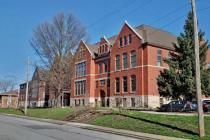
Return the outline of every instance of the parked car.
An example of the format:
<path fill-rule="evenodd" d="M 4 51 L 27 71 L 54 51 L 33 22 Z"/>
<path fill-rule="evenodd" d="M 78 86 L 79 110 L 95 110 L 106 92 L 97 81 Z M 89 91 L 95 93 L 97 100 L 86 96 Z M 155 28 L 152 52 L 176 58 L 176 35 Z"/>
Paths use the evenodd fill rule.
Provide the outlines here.
<path fill-rule="evenodd" d="M 183 105 L 182 111 L 185 112 L 196 111 L 197 109 L 197 101 L 193 101 L 191 102 L 184 102 L 184 107 Z"/>
<path fill-rule="evenodd" d="M 161 105 L 160 110 L 160 111 L 167 112 L 173 112 L 182 111 L 182 110 L 184 106 L 184 102 L 183 101 L 179 101 L 178 100 L 174 101 L 169 102 L 171 103 Z"/>
<path fill-rule="evenodd" d="M 192 111 L 196 111 L 197 109 L 197 101 L 192 101 L 191 104 L 191 108 L 188 104 L 185 108 L 185 106 L 184 104 L 183 111 L 187 112 Z M 203 111 L 206 112 L 210 111 L 210 100 L 203 100 L 202 104 L 203 102 Z"/>
<path fill-rule="evenodd" d="M 203 108 L 204 112 L 206 112 L 210 111 L 210 100 L 203 100 Z"/>
<path fill-rule="evenodd" d="M 171 101 L 170 103 L 161 105 L 160 110 L 160 111 L 167 112 L 179 112 L 183 111 L 185 112 L 196 111 L 197 109 L 197 101 L 192 101 L 191 103 L 182 101 L 174 100 L 176 101 Z M 203 111 L 206 112 L 210 111 L 210 100 L 203 100 Z"/>

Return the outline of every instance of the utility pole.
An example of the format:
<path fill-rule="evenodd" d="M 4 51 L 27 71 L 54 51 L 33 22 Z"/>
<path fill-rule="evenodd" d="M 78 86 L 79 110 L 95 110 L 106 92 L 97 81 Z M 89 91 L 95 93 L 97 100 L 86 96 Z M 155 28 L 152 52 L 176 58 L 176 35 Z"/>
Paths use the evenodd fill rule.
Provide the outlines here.
<path fill-rule="evenodd" d="M 24 114 L 27 115 L 27 111 L 28 101 L 28 92 L 29 88 L 28 90 L 29 86 L 29 79 L 28 81 L 29 77 L 29 67 L 30 63 L 29 56 L 26 63 L 27 63 L 26 66 L 27 64 L 26 77 L 26 88 L 25 101 L 25 107 Z"/>
<path fill-rule="evenodd" d="M 64 92 L 62 90 L 62 100 L 61 103 L 62 101 L 61 105 L 63 109 L 64 107 Z"/>
<path fill-rule="evenodd" d="M 192 10 L 193 15 L 194 31 L 194 35 L 195 51 L 195 64 L 196 70 L 195 68 L 196 72 L 196 92 L 197 96 L 198 112 L 198 116 L 199 122 L 198 126 L 199 132 L 200 137 L 201 137 L 205 136 L 204 123 L 203 108 L 201 96 L 201 85 L 200 72 L 200 68 L 199 51 L 199 45 L 198 32 L 196 11 L 195 0 L 191 0 Z"/>

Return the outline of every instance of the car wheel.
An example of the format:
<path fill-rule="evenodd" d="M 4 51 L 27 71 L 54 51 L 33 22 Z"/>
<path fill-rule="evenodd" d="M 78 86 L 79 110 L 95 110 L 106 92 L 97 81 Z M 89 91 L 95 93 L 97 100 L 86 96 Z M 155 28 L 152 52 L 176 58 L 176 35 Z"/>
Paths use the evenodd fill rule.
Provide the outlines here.
<path fill-rule="evenodd" d="M 208 112 L 208 109 L 206 108 L 203 109 L 204 112 Z"/>

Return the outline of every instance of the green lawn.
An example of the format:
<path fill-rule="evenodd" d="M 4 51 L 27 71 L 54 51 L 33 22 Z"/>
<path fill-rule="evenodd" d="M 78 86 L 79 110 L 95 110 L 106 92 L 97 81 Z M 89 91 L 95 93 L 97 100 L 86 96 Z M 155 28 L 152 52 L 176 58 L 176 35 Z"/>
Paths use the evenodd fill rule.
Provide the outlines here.
<path fill-rule="evenodd" d="M 194 139 L 199 139 L 199 137 L 197 133 L 197 117 L 195 116 L 178 116 L 151 114 L 138 112 L 126 111 L 120 115 L 117 113 L 115 113 L 103 116 L 93 120 L 91 124 L 114 128 L 125 129 L 135 131 L 148 133 L 161 135 L 177 137 L 183 138 Z M 209 140 L 210 138 L 210 117 L 205 117 L 205 125 L 206 135 L 207 135 L 204 139 Z"/>
<path fill-rule="evenodd" d="M 72 113 L 74 112 L 74 109 L 70 108 L 38 108 L 34 109 L 28 109 L 27 112 L 27 116 L 35 117 L 39 118 L 52 119 L 59 120 L 63 120 L 67 117 Z M 24 111 L 13 109 L 0 109 L 0 113 L 14 114 L 19 115 L 24 115 L 23 112 Z"/>
<path fill-rule="evenodd" d="M 123 129 L 154 134 L 169 136 L 184 138 L 191 139 L 199 139 L 199 137 L 197 131 L 197 117 L 195 116 L 187 116 L 165 115 L 153 114 L 131 111 L 121 111 L 124 113 L 119 114 L 119 113 L 115 111 L 116 112 L 112 111 L 114 112 L 107 115 L 106 115 L 95 118 L 97 119 L 92 118 L 90 123 L 94 125 Z M 70 115 L 75 112 L 80 111 L 81 111 L 81 108 L 38 108 L 36 109 L 28 109 L 28 116 L 36 117 L 40 118 L 44 118 L 60 120 L 64 120 Z M 205 125 L 206 135 L 205 140 L 210 140 L 210 116 L 206 117 L 205 118 Z M 22 111 L 13 109 L 0 109 L 0 113 L 14 114 L 19 115 L 24 115 Z"/>
<path fill-rule="evenodd" d="M 22 114 L 24 113 L 19 110 L 13 109 L 7 108 L 9 109 L 0 108 L 0 113 L 11 114 L 20 115 L 24 115 Z"/>

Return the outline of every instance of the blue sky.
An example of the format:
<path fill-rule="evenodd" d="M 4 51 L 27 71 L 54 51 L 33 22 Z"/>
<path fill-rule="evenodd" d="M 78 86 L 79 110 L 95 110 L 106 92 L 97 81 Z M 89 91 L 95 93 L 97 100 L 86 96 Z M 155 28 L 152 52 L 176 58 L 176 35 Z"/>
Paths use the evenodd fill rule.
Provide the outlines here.
<path fill-rule="evenodd" d="M 50 21 L 53 17 L 55 15 L 60 12 L 75 14 L 87 29 L 90 42 L 97 42 L 103 34 L 108 37 L 118 33 L 125 20 L 127 20 L 130 25 L 135 26 L 142 24 L 146 24 L 166 30 L 176 35 L 177 35 L 182 31 L 185 18 L 189 10 L 191 9 L 189 0 L 117 0 L 1 0 L 0 3 L 0 72 L 0 78 L 7 76 L 16 76 L 19 83 L 25 81 L 25 73 L 26 69 L 25 62 L 28 56 L 34 62 L 39 60 L 30 46 L 29 41 L 33 35 L 32 33 L 34 28 L 39 24 L 45 21 Z M 209 22 L 210 16 L 210 0 L 197 0 L 199 27 L 206 32 L 207 39 L 210 39 L 210 26 Z"/>

